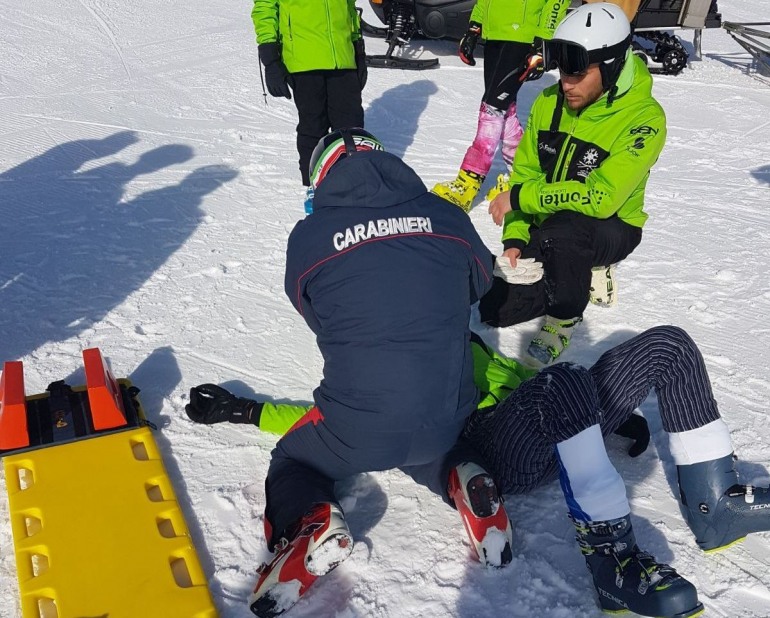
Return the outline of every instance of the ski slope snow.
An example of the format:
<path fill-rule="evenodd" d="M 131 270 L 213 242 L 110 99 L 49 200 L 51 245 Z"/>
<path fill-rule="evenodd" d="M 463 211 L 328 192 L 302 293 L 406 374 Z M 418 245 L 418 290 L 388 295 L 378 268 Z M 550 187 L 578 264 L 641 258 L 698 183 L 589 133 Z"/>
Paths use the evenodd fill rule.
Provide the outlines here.
<path fill-rule="evenodd" d="M 221 617 L 246 618 L 257 565 L 266 558 L 263 534 L 264 478 L 275 437 L 241 426 L 198 426 L 183 413 L 191 385 L 218 382 L 243 396 L 307 403 L 322 371 L 312 335 L 283 294 L 284 252 L 288 233 L 304 212 L 294 144 L 295 109 L 290 101 L 262 97 L 249 0 L 188 0 L 184 3 L 105 0 L 0 0 L 0 360 L 23 360 L 28 393 L 42 392 L 53 379 L 83 383 L 80 350 L 98 345 L 118 376 L 129 376 L 139 388 L 204 566 Z M 684 326 L 701 346 L 747 479 L 768 483 L 770 372 L 770 87 L 749 73 L 750 57 L 725 32 L 708 30 L 703 35 L 704 57 L 677 76 L 655 77 L 654 92 L 668 115 L 669 139 L 648 183 L 648 221 L 641 246 L 618 268 L 619 306 L 608 310 L 591 306 L 564 360 L 590 364 L 608 347 L 654 324 Z M 489 572 L 472 560 L 459 517 L 437 498 L 396 471 L 354 477 L 342 487 L 343 502 L 356 543 L 352 557 L 305 595 L 291 617 L 594 617 L 600 614 L 557 484 L 506 503 L 515 527 L 515 557 L 510 568 Z M 663 441 L 654 398 L 641 407 L 655 431 L 656 445 L 634 461 L 626 458 L 622 441 L 610 441 L 610 455 L 626 481 L 639 543 L 696 583 L 709 616 L 760 618 L 770 616 L 770 533 L 752 536 L 744 545 L 710 557 L 699 552 L 679 512 L 672 460 Z M 441 69 L 423 72 L 371 70 L 364 96 L 367 127 L 418 171 L 428 185 L 453 177 L 474 134 L 483 70 L 462 65 L 452 42 L 417 41 L 414 53 L 441 57 Z M 4 480 L 0 481 L 0 618 L 20 616 Z M 517 355 L 537 327 L 535 322 L 503 330 L 481 328 L 482 335 L 507 354 Z M 722 2 L 725 20 L 769 21 L 766 0 Z M 489 248 L 499 251 L 499 232 L 481 206 L 470 214 Z M 551 74 L 524 87 L 519 100 L 523 119 L 539 89 L 555 80 Z M 369 51 L 381 51 L 383 41 L 368 40 Z"/>

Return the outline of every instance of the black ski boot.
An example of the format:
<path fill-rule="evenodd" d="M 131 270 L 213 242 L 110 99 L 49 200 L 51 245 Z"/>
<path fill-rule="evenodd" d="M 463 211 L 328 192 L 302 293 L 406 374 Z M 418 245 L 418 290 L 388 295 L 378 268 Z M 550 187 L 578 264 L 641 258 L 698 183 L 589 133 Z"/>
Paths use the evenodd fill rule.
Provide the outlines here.
<path fill-rule="evenodd" d="M 585 522 L 571 518 L 578 533 L 577 539 L 596 588 L 602 610 L 609 613 L 631 611 L 643 616 L 650 616 L 662 618 L 684 618 L 698 616 L 703 610 L 703 605 L 699 602 L 696 589 L 690 582 L 680 576 L 672 567 L 657 562 L 653 556 L 639 549 L 636 543 L 629 516 L 609 521 Z"/>
<path fill-rule="evenodd" d="M 705 462 L 677 467 L 681 498 L 689 525 L 696 537 L 696 542 L 705 551 L 720 549 L 742 539 L 750 533 L 770 530 L 770 489 L 766 487 L 759 488 L 738 483 L 738 476 L 734 469 L 734 458 L 730 455 L 722 458 Z"/>

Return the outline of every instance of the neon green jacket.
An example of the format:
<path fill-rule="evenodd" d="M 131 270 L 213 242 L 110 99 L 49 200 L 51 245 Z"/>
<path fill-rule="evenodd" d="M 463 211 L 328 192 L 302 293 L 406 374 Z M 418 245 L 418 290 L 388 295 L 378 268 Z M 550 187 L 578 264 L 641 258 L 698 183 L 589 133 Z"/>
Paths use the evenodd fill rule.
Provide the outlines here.
<path fill-rule="evenodd" d="M 360 38 L 360 19 L 355 8 L 355 0 L 258 0 L 254 0 L 252 15 L 258 43 L 280 42 L 282 59 L 289 73 L 323 69 L 356 69 L 355 54 L 352 42 Z"/>
<path fill-rule="evenodd" d="M 497 40 L 530 43 L 537 37 L 544 39 L 551 39 L 554 31 L 563 18 L 570 4 L 570 0 L 478 0 L 469 19 L 482 24 L 482 37 L 487 40 Z"/>
<path fill-rule="evenodd" d="M 559 83 L 543 91 L 534 102 L 523 137 L 515 156 L 510 182 L 512 189 L 518 190 L 519 210 L 510 211 L 505 218 L 502 237 L 505 248 L 523 248 L 529 240 L 530 224 L 540 225 L 549 215 L 562 210 L 573 210 L 602 220 L 616 214 L 626 223 L 641 228 L 649 216 L 644 211 L 644 195 L 649 172 L 664 146 L 666 135 L 666 121 L 664 111 L 651 95 L 652 79 L 644 63 L 635 55 L 631 55 L 617 81 L 618 91 L 612 104 L 608 106 L 606 93 L 597 101 L 577 113 L 563 104 L 558 118 Z M 551 127 L 557 119 L 559 127 Z"/>
<path fill-rule="evenodd" d="M 471 346 L 474 362 L 474 377 L 475 383 L 480 392 L 479 410 L 495 405 L 504 399 L 523 382 L 536 374 L 536 370 L 525 367 L 516 361 L 499 354 L 486 345 L 481 339 L 473 335 Z M 313 407 L 312 405 L 273 404 L 268 402 L 264 404 L 260 417 L 259 428 L 263 431 L 283 435 Z"/>

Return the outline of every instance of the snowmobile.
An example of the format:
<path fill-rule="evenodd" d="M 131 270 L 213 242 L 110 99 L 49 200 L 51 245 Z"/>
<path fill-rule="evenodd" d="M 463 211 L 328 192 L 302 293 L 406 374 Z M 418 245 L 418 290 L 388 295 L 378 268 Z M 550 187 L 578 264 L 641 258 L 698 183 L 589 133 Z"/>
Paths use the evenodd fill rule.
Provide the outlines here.
<path fill-rule="evenodd" d="M 681 28 L 694 29 L 694 45 L 697 58 L 701 55 L 700 44 L 702 28 L 720 28 L 722 24 L 721 15 L 718 11 L 717 0 L 643 0 L 632 24 L 634 31 L 633 49 L 646 63 L 652 72 L 675 76 L 684 69 L 688 60 L 688 54 L 679 37 L 668 31 Z"/>
<path fill-rule="evenodd" d="M 368 66 L 417 70 L 438 67 L 438 59 L 419 59 L 406 57 L 406 49 L 413 37 L 460 40 L 466 31 L 475 0 L 369 0 L 371 8 L 385 27 L 378 27 L 362 22 L 362 28 L 365 35 L 384 38 L 388 44 L 386 54 L 367 57 Z M 680 39 L 667 31 L 673 29 L 686 28 L 695 30 L 696 42 L 696 53 L 700 54 L 700 33 L 703 28 L 721 27 L 722 23 L 716 0 L 641 0 L 639 9 L 633 23 L 635 34 L 633 45 L 635 51 L 648 65 L 653 72 L 676 75 L 686 66 L 688 55 Z M 579 0 L 573 0 L 573 6 L 579 6 Z M 398 55 L 393 55 L 397 48 L 402 51 Z"/>
<path fill-rule="evenodd" d="M 420 36 L 427 38 L 460 40 L 467 30 L 471 12 L 477 0 L 370 0 L 370 6 L 378 18 L 386 27 L 375 27 L 362 20 L 362 29 L 365 35 L 385 38 L 388 48 L 384 55 L 367 56 L 367 65 L 374 67 L 408 69 L 418 70 L 438 67 L 439 63 L 438 59 L 418 59 L 405 57 L 403 49 L 400 55 L 394 56 L 394 52 L 397 48 L 406 48 L 413 37 Z"/>

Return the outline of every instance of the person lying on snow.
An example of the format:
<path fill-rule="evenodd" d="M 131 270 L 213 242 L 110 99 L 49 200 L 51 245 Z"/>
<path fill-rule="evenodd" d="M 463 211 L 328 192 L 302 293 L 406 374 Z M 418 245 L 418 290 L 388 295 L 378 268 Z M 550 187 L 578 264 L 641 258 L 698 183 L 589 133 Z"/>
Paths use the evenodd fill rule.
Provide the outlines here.
<path fill-rule="evenodd" d="M 654 389 L 668 446 L 677 467 L 680 495 L 688 524 L 701 550 L 710 551 L 724 548 L 749 534 L 770 529 L 770 489 L 742 485 L 734 468 L 733 447 L 727 426 L 720 416 L 700 350 L 685 331 L 675 326 L 660 326 L 649 329 L 604 353 L 590 369 L 560 362 L 537 372 L 495 352 L 474 334 L 472 344 L 475 381 L 482 395 L 477 410 L 468 420 L 462 436 L 484 457 L 485 465 L 503 495 L 522 494 L 559 477 L 569 513 L 603 610 L 611 612 L 629 610 L 641 615 L 674 618 L 694 616 L 704 610 L 693 585 L 671 568 L 637 546 L 623 481 L 608 458 L 602 438 L 615 431 L 637 440 L 629 454 L 636 455 L 645 449 L 650 436 L 643 418 L 632 413 Z M 206 384 L 191 389 L 187 415 L 195 422 L 210 424 L 226 421 L 253 424 L 265 431 L 290 435 L 309 422 L 323 424 L 325 420 L 317 407 L 275 404 L 236 397 L 217 385 Z M 461 465 L 456 479 L 470 478 Z M 473 495 L 471 486 L 461 495 Z"/>

